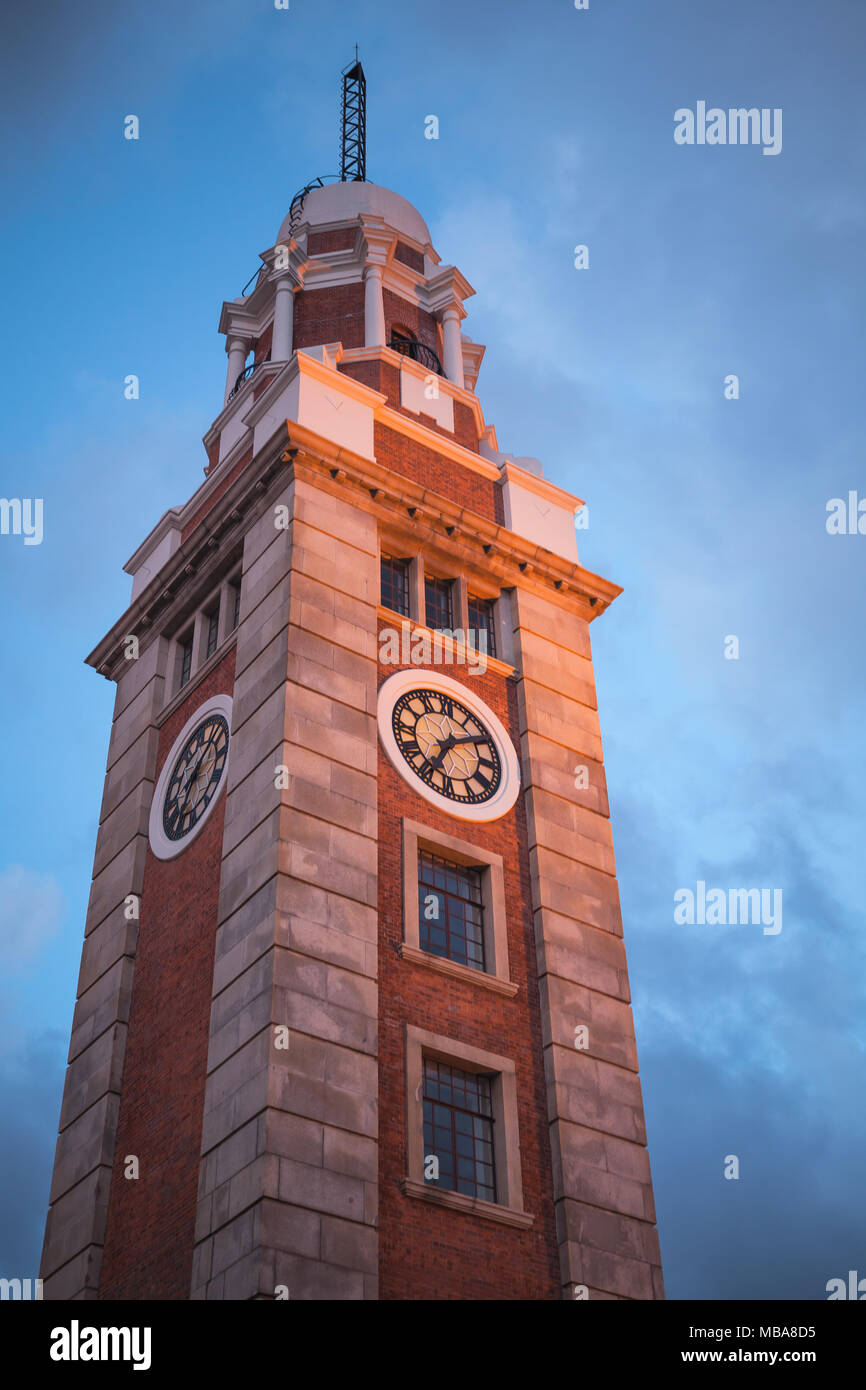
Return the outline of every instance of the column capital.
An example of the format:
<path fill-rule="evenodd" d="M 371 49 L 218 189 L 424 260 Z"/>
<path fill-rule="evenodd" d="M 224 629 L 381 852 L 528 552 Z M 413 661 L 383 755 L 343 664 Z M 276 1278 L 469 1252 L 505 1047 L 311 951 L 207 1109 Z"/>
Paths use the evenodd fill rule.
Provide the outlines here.
<path fill-rule="evenodd" d="M 249 351 L 252 341 L 252 335 L 244 332 L 236 331 L 231 329 L 226 333 L 225 348 L 227 353 L 237 352 L 242 350 L 245 355 Z"/>
<path fill-rule="evenodd" d="M 396 243 L 397 237 L 394 231 L 369 220 L 367 216 L 361 214 L 360 221 L 362 234 L 361 239 L 361 248 L 366 264 L 375 264 L 382 268 L 388 263 L 392 248 Z"/>

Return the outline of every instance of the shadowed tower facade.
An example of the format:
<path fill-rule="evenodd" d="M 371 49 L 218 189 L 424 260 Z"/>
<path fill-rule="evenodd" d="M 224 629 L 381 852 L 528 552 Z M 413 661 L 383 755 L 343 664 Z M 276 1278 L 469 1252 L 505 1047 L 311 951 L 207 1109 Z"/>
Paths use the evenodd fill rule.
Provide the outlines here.
<path fill-rule="evenodd" d="M 582 502 L 546 479 L 537 460 L 502 452 L 475 390 L 484 349 L 461 330 L 472 288 L 457 267 L 442 263 L 417 209 L 356 174 L 298 197 L 247 291 L 221 307 L 228 362 L 224 405 L 205 435 L 206 475 L 187 502 L 165 513 L 130 560 L 131 604 L 87 659 L 117 690 L 41 1270 L 46 1299 L 535 1299 L 664 1297 L 590 649 L 590 627 L 620 590 L 579 564 L 574 518 Z"/>

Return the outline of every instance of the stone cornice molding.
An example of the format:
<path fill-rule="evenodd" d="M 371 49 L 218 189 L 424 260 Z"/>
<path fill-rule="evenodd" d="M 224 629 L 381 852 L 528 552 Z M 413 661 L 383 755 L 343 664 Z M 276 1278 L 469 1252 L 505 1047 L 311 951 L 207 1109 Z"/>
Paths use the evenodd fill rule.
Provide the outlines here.
<path fill-rule="evenodd" d="M 355 251 L 360 253 L 361 260 L 366 265 L 378 265 L 384 268 L 390 259 L 398 239 L 397 232 L 388 227 L 382 218 L 376 218 L 363 213 L 358 220 L 358 229 L 355 245 Z"/>
<path fill-rule="evenodd" d="M 441 313 L 448 308 L 455 307 L 461 320 L 467 316 L 462 302 L 475 294 L 475 290 L 457 268 L 451 265 L 438 268 L 436 273 L 426 281 L 426 290 L 431 312 Z"/>
<path fill-rule="evenodd" d="M 289 421 L 287 427 L 292 445 L 298 448 L 293 470 L 325 491 L 341 494 L 352 504 L 377 515 L 383 524 L 411 535 L 416 541 L 441 550 L 459 548 L 462 558 L 496 576 L 502 587 L 521 587 L 538 592 L 592 622 L 622 591 L 621 587 L 435 492 Z"/>
<path fill-rule="evenodd" d="M 218 553 L 241 541 L 251 519 L 260 512 L 274 484 L 300 475 L 320 489 L 340 496 L 375 516 L 392 531 L 401 530 L 416 542 L 437 550 L 458 551 L 462 560 L 496 577 L 503 588 L 521 586 L 554 600 L 591 622 L 622 592 L 622 588 L 391 470 L 330 441 L 289 420 L 198 523 L 191 534 L 85 660 L 109 679 L 117 679 L 125 667 L 124 644 L 131 634 L 143 644 L 152 633 L 179 619 L 187 602 L 189 577 L 200 574 L 202 581 L 222 563 Z"/>

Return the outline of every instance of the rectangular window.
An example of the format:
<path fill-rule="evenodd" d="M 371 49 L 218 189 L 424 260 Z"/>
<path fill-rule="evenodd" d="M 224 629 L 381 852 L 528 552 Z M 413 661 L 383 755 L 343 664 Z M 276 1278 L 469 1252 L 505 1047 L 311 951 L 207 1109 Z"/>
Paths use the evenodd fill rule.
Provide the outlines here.
<path fill-rule="evenodd" d="M 489 1074 L 473 1074 L 425 1056 L 423 1060 L 423 1131 L 425 1171 L 432 1155 L 438 1160 L 438 1178 L 426 1179 L 439 1187 L 491 1202 L 496 1202 L 491 1081 Z"/>
<path fill-rule="evenodd" d="M 422 849 L 418 853 L 419 949 L 480 971 L 485 971 L 484 944 L 484 913 L 481 869 L 453 862 Z"/>
<path fill-rule="evenodd" d="M 207 629 L 206 636 L 206 654 L 205 659 L 209 658 L 216 649 L 217 645 L 219 621 L 219 606 L 206 616 Z"/>
<path fill-rule="evenodd" d="M 482 650 L 482 638 L 477 634 L 486 633 L 486 651 L 489 656 L 496 657 L 495 627 L 494 620 L 494 601 L 480 598 L 469 593 L 468 598 L 468 624 L 470 631 L 470 639 L 475 642 L 477 650 Z M 473 629 L 475 633 L 473 638 Z"/>
<path fill-rule="evenodd" d="M 408 617 L 409 613 L 409 561 L 401 559 L 382 553 L 381 557 L 380 584 L 380 601 L 383 606 Z"/>
<path fill-rule="evenodd" d="M 452 611 L 452 585 L 451 581 L 427 577 L 425 583 L 426 626 L 434 630 L 453 630 Z"/>
<path fill-rule="evenodd" d="M 234 631 L 237 627 L 239 622 L 241 588 L 239 580 L 236 582 L 232 581 L 229 585 L 229 612 L 230 618 L 228 632 Z"/>
<path fill-rule="evenodd" d="M 186 640 L 181 641 L 180 646 L 180 678 L 179 685 L 181 689 L 189 681 L 191 673 L 193 645 L 193 637 L 191 633 Z"/>

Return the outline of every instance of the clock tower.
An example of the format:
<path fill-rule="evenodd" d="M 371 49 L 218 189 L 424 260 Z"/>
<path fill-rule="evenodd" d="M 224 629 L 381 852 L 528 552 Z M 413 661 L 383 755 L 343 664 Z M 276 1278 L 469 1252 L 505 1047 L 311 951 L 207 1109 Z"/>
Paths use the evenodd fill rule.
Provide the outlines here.
<path fill-rule="evenodd" d="M 205 477 L 187 501 L 165 513 L 129 561 L 131 604 L 87 659 L 117 690 L 41 1269 L 45 1299 L 656 1299 L 663 1291 L 591 657 L 590 628 L 620 590 L 580 565 L 574 520 L 581 501 L 544 477 L 538 461 L 502 451 L 475 390 L 484 348 L 462 331 L 471 287 L 457 267 L 442 262 L 420 213 L 403 198 L 363 177 L 363 74 L 358 63 L 346 74 L 346 102 L 356 161 L 337 183 L 318 180 L 298 195 L 246 291 L 221 307 L 228 362 L 224 404 L 205 435 Z"/>

